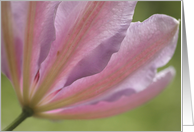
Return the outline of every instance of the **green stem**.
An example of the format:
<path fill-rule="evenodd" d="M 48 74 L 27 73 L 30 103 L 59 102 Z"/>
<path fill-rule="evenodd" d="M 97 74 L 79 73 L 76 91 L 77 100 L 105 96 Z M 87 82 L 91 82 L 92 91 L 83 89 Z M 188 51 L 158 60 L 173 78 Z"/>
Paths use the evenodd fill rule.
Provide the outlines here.
<path fill-rule="evenodd" d="M 33 115 L 33 111 L 31 109 L 27 108 L 26 108 L 24 109 L 23 109 L 22 113 L 18 116 L 20 117 L 18 117 L 8 126 L 4 129 L 2 130 L 5 131 L 12 131 L 14 129 L 27 118 Z"/>

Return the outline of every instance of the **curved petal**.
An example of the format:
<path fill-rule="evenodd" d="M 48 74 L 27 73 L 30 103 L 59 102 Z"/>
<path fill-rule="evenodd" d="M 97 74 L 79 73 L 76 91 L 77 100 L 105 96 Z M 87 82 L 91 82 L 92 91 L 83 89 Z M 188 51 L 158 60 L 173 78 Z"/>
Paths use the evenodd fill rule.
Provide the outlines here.
<path fill-rule="evenodd" d="M 39 2 L 29 2 L 29 6 L 27 16 L 25 28 L 24 42 L 23 63 L 23 94 L 25 103 L 29 101 L 30 86 L 35 87 L 34 80 L 34 78 L 37 72 L 41 62 L 44 60 L 47 55 L 50 48 L 50 45 L 52 41 L 54 41 L 55 37 L 55 33 L 54 22 L 55 14 L 57 7 L 60 2 L 54 1 L 41 2 L 43 1 Z"/>
<path fill-rule="evenodd" d="M 165 65 L 173 55 L 176 46 L 178 35 L 178 31 L 179 22 L 175 19 L 169 16 L 163 15 L 154 15 L 142 23 L 138 22 L 130 26 L 127 35 L 122 44 L 121 48 L 118 53 L 113 55 L 107 67 L 100 73 L 90 77 L 88 77 L 78 80 L 71 85 L 61 90 L 55 97 L 51 102 L 47 102 L 47 104 L 43 104 L 37 107 L 37 111 L 43 111 L 50 110 L 74 104 L 74 103 L 83 102 L 93 98 L 111 89 L 116 89 L 121 82 L 124 85 L 129 85 L 133 88 L 138 92 L 144 90 L 152 81 L 156 73 L 156 69 L 160 66 Z M 138 79 L 138 83 L 136 83 Z"/>
<path fill-rule="evenodd" d="M 89 119 L 102 118 L 111 116 L 122 113 L 135 108 L 144 104 L 155 97 L 164 90 L 164 89 L 172 80 L 175 74 L 175 72 L 174 68 L 170 67 L 158 73 L 153 80 L 153 81 L 146 89 L 142 91 L 137 93 L 133 93 L 129 95 L 125 95 L 121 96 L 119 100 L 113 101 L 113 102 L 106 99 L 102 99 L 97 102 L 78 106 L 62 109 L 55 110 L 42 113 L 38 113 L 36 116 L 51 119 Z"/>
<path fill-rule="evenodd" d="M 35 101 L 33 101 L 33 104 L 36 104 L 46 92 L 46 91 L 50 92 L 59 89 L 65 85 L 67 75 L 71 72 L 74 67 L 80 60 L 89 55 L 91 55 L 93 49 L 101 47 L 99 45 L 106 45 L 115 40 L 113 37 L 119 38 L 116 44 L 112 44 L 113 48 L 113 52 L 117 51 L 125 35 L 125 33 L 132 19 L 133 14 L 136 3 L 137 2 L 80 2 L 72 10 L 67 20 L 63 20 L 66 22 L 61 28 L 58 32 L 56 41 L 53 43 L 51 52 L 50 52 L 48 57 L 42 65 L 40 73 L 41 77 L 41 83 L 34 97 Z M 87 75 L 95 74 L 95 73 L 100 71 L 104 68 L 112 53 L 111 51 L 110 54 L 104 54 L 105 58 L 107 58 L 105 63 L 93 73 L 87 73 Z M 94 58 L 101 54 L 96 50 L 94 51 L 99 53 L 97 54 L 93 54 Z M 73 77 L 69 83 L 70 85 L 77 77 Z M 86 65 L 91 65 L 91 60 L 83 64 Z M 79 78 L 83 76 L 82 73 L 78 74 Z M 90 66 L 84 66 L 80 69 L 82 69 Z M 61 10 L 67 12 L 61 5 L 60 7 L 65 10 Z M 100 60 L 97 59 L 95 60 L 100 61 Z"/>

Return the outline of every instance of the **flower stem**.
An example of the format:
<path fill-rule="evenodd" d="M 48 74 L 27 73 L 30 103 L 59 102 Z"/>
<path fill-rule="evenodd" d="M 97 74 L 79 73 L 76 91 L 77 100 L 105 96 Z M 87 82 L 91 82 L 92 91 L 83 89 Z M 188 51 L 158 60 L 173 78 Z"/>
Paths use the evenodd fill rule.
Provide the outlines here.
<path fill-rule="evenodd" d="M 32 109 L 31 111 L 28 107 L 27 109 L 23 109 L 22 113 L 8 126 L 4 129 L 2 130 L 5 131 L 12 131 L 14 129 L 27 118 L 33 115 Z"/>

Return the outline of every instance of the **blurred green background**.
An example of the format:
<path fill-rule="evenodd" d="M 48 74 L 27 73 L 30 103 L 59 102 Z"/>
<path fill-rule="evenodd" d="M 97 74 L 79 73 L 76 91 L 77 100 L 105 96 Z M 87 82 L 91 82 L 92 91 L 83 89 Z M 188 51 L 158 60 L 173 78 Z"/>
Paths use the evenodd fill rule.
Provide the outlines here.
<path fill-rule="evenodd" d="M 181 31 L 180 29 L 178 42 L 176 50 L 174 55 L 171 61 L 164 67 L 159 69 L 160 70 L 171 65 L 175 67 L 177 73 L 175 78 L 173 82 L 169 85 L 167 89 L 162 92 L 161 94 L 151 101 L 144 105 L 131 111 L 112 117 L 103 119 L 89 120 L 66 120 L 57 122 L 43 119 L 39 119 L 31 117 L 26 120 L 15 129 L 17 131 L 102 131 L 164 131 L 181 131 Z M 181 1 L 176 1 L 155 2 L 149 1 L 150 2 L 139 1 L 136 7 L 133 21 L 142 21 L 146 19 L 152 15 L 157 13 L 162 14 L 166 14 L 176 18 L 177 19 L 181 19 Z M 7 78 L 3 74 L 1 77 L 1 129 L 5 128 L 9 124 L 20 114 L 21 110 L 15 94 L 11 84 Z"/>

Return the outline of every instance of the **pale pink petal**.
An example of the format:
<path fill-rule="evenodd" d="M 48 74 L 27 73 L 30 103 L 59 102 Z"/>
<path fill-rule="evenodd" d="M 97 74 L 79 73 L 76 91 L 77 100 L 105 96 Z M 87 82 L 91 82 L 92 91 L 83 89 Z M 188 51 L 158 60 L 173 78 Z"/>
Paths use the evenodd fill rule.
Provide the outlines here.
<path fill-rule="evenodd" d="M 7 79 L 8 77 L 11 82 L 10 72 L 8 64 L 6 55 L 6 51 L 4 42 L 2 34 L 2 31 L 1 34 L 1 71 L 3 74 L 7 76 Z"/>
<path fill-rule="evenodd" d="M 38 71 L 40 65 L 47 55 L 49 51 L 51 43 L 55 40 L 55 31 L 54 22 L 56 10 L 60 2 L 54 1 L 49 1 L 45 2 L 42 1 L 38 2 L 29 2 L 29 6 L 27 16 L 25 27 L 25 34 L 23 37 L 24 41 L 23 64 L 23 90 L 24 100 L 26 103 L 29 99 L 28 100 L 30 86 L 31 86 L 33 90 L 35 86 L 34 82 L 34 79 Z"/>
<path fill-rule="evenodd" d="M 88 77 L 78 80 L 71 85 L 62 89 L 56 96 L 53 101 L 47 104 L 42 106 L 38 106 L 37 110 L 38 109 L 42 111 L 54 109 L 74 104 L 80 102 L 85 102 L 100 95 L 105 92 L 112 89 L 116 89 L 119 87 L 123 88 L 129 86 L 136 89 L 133 90 L 138 92 L 144 90 L 152 81 L 155 76 L 157 68 L 166 64 L 172 56 L 174 52 L 176 46 L 178 35 L 178 30 L 179 22 L 175 19 L 171 17 L 164 15 L 154 15 L 142 23 L 139 22 L 132 25 L 127 32 L 127 36 L 124 40 L 120 49 L 118 53 L 114 54 L 106 68 L 100 73 L 90 77 Z"/>
<path fill-rule="evenodd" d="M 21 35 L 18 31 L 17 25 L 15 23 L 15 19 L 13 11 L 11 8 L 12 8 L 12 3 L 10 2 L 2 2 L 1 8 L 2 7 L 1 13 L 2 17 L 1 22 L 2 23 L 1 34 L 2 39 L 1 40 L 1 48 L 2 61 L 1 59 L 2 72 L 9 78 L 12 83 L 17 95 L 19 97 L 19 101 L 21 104 L 22 100 L 20 80 L 22 79 L 21 75 L 22 63 L 22 51 L 23 53 L 22 47 L 23 45 Z"/>
<path fill-rule="evenodd" d="M 94 49 L 97 48 L 95 52 L 98 52 L 100 45 L 110 45 L 109 42 L 111 42 L 115 39 L 113 37 L 119 38 L 118 43 L 116 44 L 112 43 L 114 53 L 118 50 L 120 44 L 125 35 L 127 29 L 132 19 L 133 14 L 136 2 L 80 2 L 72 9 L 71 13 L 68 17 L 64 17 L 64 25 L 57 27 L 57 33 L 56 40 L 53 44 L 49 55 L 45 61 L 41 66 L 40 75 L 41 83 L 38 90 L 34 97 L 35 101 L 33 101 L 34 105 L 44 95 L 46 91 L 50 92 L 50 91 L 59 89 L 65 85 L 67 75 L 71 72 L 74 67 L 80 60 L 89 55 L 91 55 Z M 100 71 L 104 68 L 108 61 L 112 52 L 106 56 L 104 53 L 106 60 L 99 69 L 92 73 L 87 73 L 87 75 L 90 75 Z M 59 7 L 59 14 L 62 10 L 66 15 L 66 8 L 62 7 L 67 5 L 61 4 Z M 97 59 L 98 54 L 92 54 L 96 59 L 96 64 L 98 64 L 101 59 Z M 84 65 L 82 69 L 90 66 L 91 62 L 89 59 L 89 63 L 84 63 Z M 78 72 L 79 78 L 86 75 L 81 75 Z M 69 83 L 78 78 L 78 77 L 73 78 Z M 62 21 L 63 17 L 59 20 Z M 55 21 L 58 21 L 57 17 Z"/>
<path fill-rule="evenodd" d="M 155 97 L 164 90 L 164 89 L 172 80 L 175 74 L 174 68 L 170 67 L 158 73 L 153 80 L 153 82 L 144 90 L 140 92 L 135 93 L 135 92 L 128 95 L 123 94 L 120 98 L 115 101 L 110 101 L 106 99 L 102 99 L 97 102 L 67 108 L 50 111 L 42 113 L 38 113 L 35 116 L 51 119 L 89 119 L 102 118 L 111 116 L 122 113 L 135 108 L 144 104 Z"/>
<path fill-rule="evenodd" d="M 25 27 L 26 16 L 28 8 L 28 2 L 19 2 L 14 1 L 10 2 L 10 9 L 12 17 L 12 28 L 14 35 L 15 55 L 17 60 L 18 66 L 18 68 L 20 79 L 21 77 L 22 61 L 23 45 L 24 25 Z M 5 73 L 8 78 L 11 79 L 9 73 L 9 69 L 6 56 L 6 52 L 4 44 L 4 39 L 2 35 L 1 40 L 1 48 L 2 46 L 1 52 L 2 58 L 2 72 Z M 3 34 L 2 32 L 1 34 Z"/>

